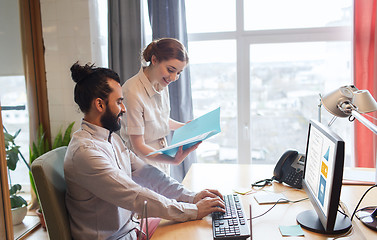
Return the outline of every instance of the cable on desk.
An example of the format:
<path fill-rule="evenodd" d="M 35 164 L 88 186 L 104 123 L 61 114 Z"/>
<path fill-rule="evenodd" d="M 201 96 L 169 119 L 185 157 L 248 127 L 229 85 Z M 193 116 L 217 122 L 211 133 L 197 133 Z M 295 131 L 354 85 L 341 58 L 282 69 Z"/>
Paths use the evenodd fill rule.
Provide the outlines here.
<path fill-rule="evenodd" d="M 369 191 L 375 187 L 377 187 L 377 183 L 376 185 L 374 185 L 367 189 L 365 193 L 363 194 L 356 207 L 355 208 L 355 209 L 351 217 L 351 223 L 354 216 L 358 210 L 358 208 L 361 203 L 363 199 Z"/>
<path fill-rule="evenodd" d="M 352 225 L 351 228 L 345 233 L 341 235 L 337 236 L 336 236 L 332 239 L 334 240 L 348 236 L 353 234 L 354 231 Z"/>
<path fill-rule="evenodd" d="M 302 189 L 293 188 L 291 189 L 279 192 L 273 191 L 269 191 L 264 189 L 264 187 L 273 185 L 273 178 L 271 179 L 266 179 L 260 180 L 252 184 L 251 185 L 251 189 L 246 191 L 240 191 L 233 189 L 233 192 L 238 194 L 241 195 L 248 195 L 262 190 L 268 192 L 278 193 L 282 193 L 290 191 L 305 191 Z M 255 188 L 259 188 L 260 189 L 255 189 Z"/>
<path fill-rule="evenodd" d="M 253 219 L 258 218 L 265 215 L 266 214 L 271 210 L 281 201 L 286 201 L 290 203 L 295 203 L 300 202 L 306 200 L 308 200 L 308 198 L 305 198 L 293 201 L 285 198 L 281 198 L 277 200 L 272 207 L 265 212 L 257 216 L 250 218 Z M 248 220 L 250 220 L 249 218 Z"/>
<path fill-rule="evenodd" d="M 346 205 L 340 200 L 339 202 L 339 206 L 348 217 L 349 217 L 350 214 L 348 209 Z"/>
<path fill-rule="evenodd" d="M 342 210 L 342 212 L 339 208 L 338 211 L 338 212 L 342 214 L 346 217 L 349 217 L 349 213 L 348 209 L 342 201 L 340 201 L 338 205 Z M 351 224 L 351 227 L 347 232 L 337 236 L 333 237 L 333 240 L 334 240 L 345 237 L 351 235 L 354 231 L 353 232 L 353 227 Z"/>
<path fill-rule="evenodd" d="M 339 205 L 338 206 L 344 211 L 340 211 L 338 207 L 338 210 L 337 211 L 343 215 L 347 217 L 349 217 L 339 202 Z"/>
<path fill-rule="evenodd" d="M 252 187 L 258 187 L 263 188 L 263 187 L 272 185 L 273 178 L 269 179 L 265 179 L 257 181 L 256 182 L 251 184 Z"/>

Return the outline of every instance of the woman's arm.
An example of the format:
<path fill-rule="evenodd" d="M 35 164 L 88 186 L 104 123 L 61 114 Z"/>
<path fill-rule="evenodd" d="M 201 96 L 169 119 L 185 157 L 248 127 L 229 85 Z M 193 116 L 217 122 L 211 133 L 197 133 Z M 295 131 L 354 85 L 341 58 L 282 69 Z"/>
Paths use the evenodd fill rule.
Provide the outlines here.
<path fill-rule="evenodd" d="M 148 159 L 154 161 L 172 164 L 178 165 L 186 158 L 188 154 L 195 150 L 201 142 L 200 142 L 189 148 L 184 150 L 182 146 L 179 149 L 174 158 L 164 154 L 158 153 L 148 156 L 147 155 L 152 152 L 156 151 L 157 150 L 153 148 L 146 144 L 144 140 L 144 135 L 130 135 L 129 138 L 131 142 L 134 152 L 138 155 Z"/>
<path fill-rule="evenodd" d="M 174 120 L 170 118 L 169 119 L 169 126 L 170 130 L 175 130 L 185 125 L 187 123 L 182 123 Z"/>

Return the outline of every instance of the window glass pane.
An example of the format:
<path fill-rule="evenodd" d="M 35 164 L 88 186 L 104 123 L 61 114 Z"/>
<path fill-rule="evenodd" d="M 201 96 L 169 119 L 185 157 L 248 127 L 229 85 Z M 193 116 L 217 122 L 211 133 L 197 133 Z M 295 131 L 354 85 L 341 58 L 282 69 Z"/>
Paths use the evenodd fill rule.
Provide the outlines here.
<path fill-rule="evenodd" d="M 149 18 L 149 13 L 148 4 L 147 0 L 143 0 L 142 2 L 143 18 L 142 24 L 143 24 L 142 28 L 144 31 L 144 37 L 143 41 L 145 45 L 148 45 L 152 40 L 152 31 Z M 147 47 L 145 46 L 144 46 L 142 47 Z"/>
<path fill-rule="evenodd" d="M 95 16 L 92 21 L 94 21 L 98 26 L 98 31 L 96 36 L 94 36 L 99 38 L 98 45 L 99 49 L 97 50 L 99 55 L 99 59 L 97 60 L 96 65 L 98 66 L 109 67 L 108 60 L 108 8 L 107 1 L 97 0 L 95 0 L 95 4 L 97 7 L 97 12 L 93 11 L 93 15 L 95 15 Z"/>
<path fill-rule="evenodd" d="M 186 7 L 187 29 L 188 33 L 218 32 L 232 31 L 236 31 L 236 19 L 235 14 L 236 0 L 190 0 L 185 2 Z"/>
<path fill-rule="evenodd" d="M 25 84 L 25 80 L 24 76 L 0 76 L 0 91 L 2 111 L 2 122 L 9 134 L 13 135 L 20 129 L 22 130 L 15 140 L 16 145 L 20 146 L 20 150 L 27 162 L 29 158 L 29 119 L 28 115 L 26 91 Z M 20 157 L 20 160 L 17 164 L 16 170 L 10 172 L 13 185 L 17 183 L 23 185 L 23 190 L 25 190 L 24 185 L 30 185 L 29 175 L 27 166 Z"/>
<path fill-rule="evenodd" d="M 244 0 L 244 22 L 245 30 L 279 29 L 306 28 L 332 26 L 347 26 L 351 25 L 353 10 L 351 0 L 283 0 L 285 1 L 277 0 Z"/>
<path fill-rule="evenodd" d="M 12 136 L 20 129 L 22 130 L 15 140 L 16 145 L 20 146 L 19 150 L 22 154 L 27 162 L 29 161 L 29 122 L 27 102 L 22 52 L 20 24 L 20 12 L 19 1 L 1 1 L 0 7 L 1 11 L 0 23 L 1 35 L 0 40 L 1 44 L 0 52 L 5 58 L 0 57 L 0 62 L 1 66 L 6 66 L 9 62 L 7 51 L 2 51 L 3 47 L 12 53 L 11 60 L 11 65 L 16 65 L 18 70 L 15 72 L 13 67 L 9 69 L 4 68 L 0 68 L 0 101 L 2 108 L 1 112 L 3 125 Z M 25 163 L 20 159 L 14 172 L 10 171 L 8 176 L 11 176 L 12 184 L 22 184 L 22 192 L 29 192 L 30 188 L 29 171 Z M 30 199 L 30 194 L 23 195 L 26 201 Z M 10 40 L 11 41 L 4 41 L 2 40 Z"/>
<path fill-rule="evenodd" d="M 224 41 L 210 41 L 190 42 L 188 47 L 190 58 L 190 69 L 193 100 L 194 118 L 198 117 L 220 106 L 221 124 L 221 133 L 214 136 L 203 142 L 196 151 L 199 162 L 236 162 L 237 154 L 237 102 L 236 53 L 236 42 L 232 40 Z"/>
<path fill-rule="evenodd" d="M 252 159 L 253 163 L 275 163 L 286 150 L 293 149 L 305 154 L 308 123 L 310 119 L 318 119 L 319 94 L 325 94 L 344 85 L 352 84 L 351 75 L 351 52 L 352 48 L 350 42 L 308 42 L 306 43 L 286 43 L 250 45 L 251 99 L 251 129 Z M 346 141 L 346 162 L 351 160 L 352 124 L 345 118 L 335 120 L 331 128 Z M 322 106 L 322 121 L 326 126 L 332 117 Z"/>

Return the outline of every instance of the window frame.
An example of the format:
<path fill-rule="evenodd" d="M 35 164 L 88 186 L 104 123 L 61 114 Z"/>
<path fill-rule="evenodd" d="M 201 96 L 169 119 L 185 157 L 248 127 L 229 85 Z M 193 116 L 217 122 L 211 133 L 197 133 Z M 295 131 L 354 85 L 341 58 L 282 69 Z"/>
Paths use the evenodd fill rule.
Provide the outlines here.
<path fill-rule="evenodd" d="M 251 164 L 251 158 L 250 154 L 251 150 L 251 138 L 250 134 L 251 118 L 250 106 L 251 102 L 250 89 L 250 45 L 255 44 L 307 42 L 353 41 L 349 38 L 349 33 L 353 31 L 352 26 L 333 26 L 327 27 L 305 28 L 267 30 L 244 30 L 244 0 L 236 0 L 236 31 L 222 32 L 194 33 L 188 33 L 188 41 L 230 40 L 235 40 L 237 48 L 236 58 L 237 66 L 236 74 L 237 76 L 237 151 L 237 159 L 239 164 Z"/>
<path fill-rule="evenodd" d="M 13 227 L 12 223 L 11 210 L 10 197 L 8 181 L 7 176 L 8 176 L 7 169 L 6 156 L 5 149 L 4 134 L 2 130 L 0 133 L 0 189 L 1 193 L 0 200 L 0 238 L 8 240 L 13 239 Z M 1 107 L 0 103 L 0 123 L 1 127 L 3 126 L 2 122 Z"/>

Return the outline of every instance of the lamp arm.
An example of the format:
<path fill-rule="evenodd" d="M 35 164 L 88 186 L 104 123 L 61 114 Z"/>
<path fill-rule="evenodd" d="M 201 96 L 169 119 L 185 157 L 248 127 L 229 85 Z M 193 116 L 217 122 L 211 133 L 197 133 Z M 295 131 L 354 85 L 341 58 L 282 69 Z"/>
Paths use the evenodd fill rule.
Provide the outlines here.
<path fill-rule="evenodd" d="M 322 98 L 321 94 L 319 94 L 320 98 L 319 97 L 318 112 L 318 122 L 321 122 L 322 115 L 321 114 L 321 108 L 323 104 L 322 103 Z"/>
<path fill-rule="evenodd" d="M 355 110 L 352 110 L 351 115 L 353 116 L 365 126 L 371 130 L 371 131 L 377 135 L 377 126 L 375 125 L 359 113 Z"/>

